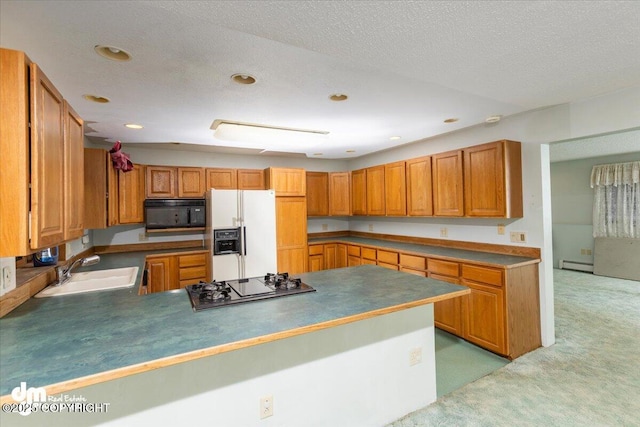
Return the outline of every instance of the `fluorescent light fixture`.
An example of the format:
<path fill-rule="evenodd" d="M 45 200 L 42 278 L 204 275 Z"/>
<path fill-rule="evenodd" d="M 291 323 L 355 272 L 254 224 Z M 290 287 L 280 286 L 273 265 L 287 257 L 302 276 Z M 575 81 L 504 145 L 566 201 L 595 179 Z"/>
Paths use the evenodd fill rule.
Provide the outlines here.
<path fill-rule="evenodd" d="M 293 144 L 299 148 L 304 148 L 308 144 L 317 142 L 330 133 L 327 131 L 314 130 L 280 127 L 260 124 L 230 121 L 224 120 L 215 120 L 210 128 L 215 130 L 214 137 L 220 140 L 253 144 L 263 147 L 269 145 L 269 149 L 279 149 L 284 146 L 289 147 Z"/>

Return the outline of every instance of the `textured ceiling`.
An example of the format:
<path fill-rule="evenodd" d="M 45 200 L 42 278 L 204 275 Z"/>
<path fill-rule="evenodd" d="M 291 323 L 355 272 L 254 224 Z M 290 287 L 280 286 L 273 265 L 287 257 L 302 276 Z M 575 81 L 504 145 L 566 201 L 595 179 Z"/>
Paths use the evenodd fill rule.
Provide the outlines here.
<path fill-rule="evenodd" d="M 640 85 L 640 2 L 499 1 L 495 2 L 323 1 L 193 1 L 135 2 L 105 1 L 4 1 L 0 2 L 0 42 L 3 47 L 24 50 L 41 67 L 88 124 L 88 137 L 127 143 L 158 143 L 177 142 L 202 145 L 299 153 L 323 153 L 322 158 L 340 158 L 357 156 L 482 123 L 488 115 L 509 115 L 546 106 L 570 102 Z M 231 143 L 215 139 L 209 126 L 217 119 L 326 131 L 330 134 L 318 142 L 305 141 L 277 146 L 243 142 Z M 98 44 L 116 46 L 133 54 L 133 60 L 121 64 L 103 59 L 92 50 Z M 251 86 L 239 86 L 229 79 L 233 73 L 254 74 L 259 82 Z M 110 104 L 91 104 L 81 97 L 88 93 L 110 98 Z M 347 93 L 350 99 L 340 104 L 327 100 L 330 93 Z M 144 130 L 134 131 L 124 128 L 124 122 L 144 124 Z M 444 118 L 459 117 L 457 124 L 443 124 Z"/>

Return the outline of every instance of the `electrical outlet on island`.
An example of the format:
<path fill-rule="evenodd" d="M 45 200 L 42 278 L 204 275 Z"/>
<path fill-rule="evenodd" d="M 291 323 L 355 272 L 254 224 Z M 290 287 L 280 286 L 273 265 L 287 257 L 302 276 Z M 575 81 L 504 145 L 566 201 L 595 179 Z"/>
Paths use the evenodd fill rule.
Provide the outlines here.
<path fill-rule="evenodd" d="M 448 237 L 448 229 L 446 227 L 442 227 L 440 230 L 440 237 Z"/>

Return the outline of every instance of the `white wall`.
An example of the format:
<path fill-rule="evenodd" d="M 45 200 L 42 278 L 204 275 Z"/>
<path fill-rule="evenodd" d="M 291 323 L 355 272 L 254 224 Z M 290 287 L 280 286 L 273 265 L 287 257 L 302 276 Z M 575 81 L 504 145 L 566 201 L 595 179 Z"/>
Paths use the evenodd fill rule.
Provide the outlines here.
<path fill-rule="evenodd" d="M 640 151 L 621 155 L 596 157 L 584 159 L 551 163 L 551 185 L 553 224 L 553 264 L 556 268 L 560 259 L 590 263 L 593 263 L 594 245 L 592 228 L 593 190 L 590 186 L 590 178 L 592 167 L 598 164 L 625 162 L 640 160 Z M 591 250 L 591 255 L 580 253 L 585 249 Z M 640 148 L 640 138 L 637 146 Z"/>

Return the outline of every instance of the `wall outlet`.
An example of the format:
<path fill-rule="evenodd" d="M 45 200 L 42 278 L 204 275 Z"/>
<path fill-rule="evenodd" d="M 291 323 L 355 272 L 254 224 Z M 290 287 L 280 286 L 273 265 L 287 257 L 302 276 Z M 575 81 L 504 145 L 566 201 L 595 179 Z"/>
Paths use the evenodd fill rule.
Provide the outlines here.
<path fill-rule="evenodd" d="M 587 249 L 583 248 L 582 250 L 581 248 L 581 255 L 591 255 L 592 253 L 591 249 Z"/>
<path fill-rule="evenodd" d="M 148 241 L 148 235 L 145 233 L 139 233 L 139 241 Z"/>
<path fill-rule="evenodd" d="M 422 362 L 422 348 L 418 347 L 419 348 L 414 348 L 410 350 L 409 355 L 409 366 L 413 366 Z"/>
<path fill-rule="evenodd" d="M 448 229 L 446 227 L 442 227 L 440 230 L 440 237 L 448 237 Z"/>
<path fill-rule="evenodd" d="M 0 259 L 0 295 L 3 295 L 12 290 L 16 288 L 16 276 L 15 257 L 4 257 Z"/>
<path fill-rule="evenodd" d="M 374 231 L 374 229 L 373 224 L 369 224 L 368 226 L 368 230 L 370 231 Z"/>
<path fill-rule="evenodd" d="M 505 225 L 503 224 L 498 224 L 497 229 L 498 235 L 504 235 L 505 233 Z"/>
<path fill-rule="evenodd" d="M 520 243 L 525 243 L 526 241 L 526 232 L 511 232 L 510 234 L 510 238 L 511 242 Z"/>
<path fill-rule="evenodd" d="M 88 233 L 87 235 L 83 235 L 82 238 L 82 243 L 85 245 L 89 243 L 90 243 L 90 239 Z"/>
<path fill-rule="evenodd" d="M 268 417 L 273 416 L 274 411 L 273 410 L 273 396 L 269 395 L 271 396 L 266 396 L 261 398 L 260 401 L 260 418 L 263 419 Z"/>
<path fill-rule="evenodd" d="M 322 231 L 327 231 L 328 229 L 328 224 L 322 224 Z"/>

